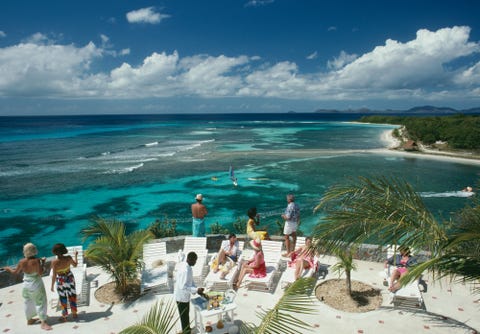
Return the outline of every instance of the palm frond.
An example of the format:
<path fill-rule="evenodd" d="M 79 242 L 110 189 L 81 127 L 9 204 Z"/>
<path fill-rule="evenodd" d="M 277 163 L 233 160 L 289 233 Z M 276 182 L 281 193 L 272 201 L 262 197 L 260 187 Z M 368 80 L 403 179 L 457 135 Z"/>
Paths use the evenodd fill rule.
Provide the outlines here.
<path fill-rule="evenodd" d="M 178 318 L 175 304 L 171 300 L 167 302 L 163 300 L 157 302 L 143 318 L 140 322 L 125 329 L 120 332 L 122 334 L 161 334 L 174 332 L 174 328 Z"/>
<path fill-rule="evenodd" d="M 256 316 L 263 320 L 259 326 L 254 326 L 251 324 L 246 324 L 242 325 L 242 333 L 260 333 L 264 334 L 273 333 L 296 333 L 300 334 L 305 332 L 305 330 L 311 330 L 311 325 L 295 317 L 294 314 L 314 314 L 316 311 L 312 300 L 310 294 L 315 284 L 315 279 L 311 278 L 300 278 L 285 290 L 284 294 L 273 308 L 267 311 L 259 311 Z"/>

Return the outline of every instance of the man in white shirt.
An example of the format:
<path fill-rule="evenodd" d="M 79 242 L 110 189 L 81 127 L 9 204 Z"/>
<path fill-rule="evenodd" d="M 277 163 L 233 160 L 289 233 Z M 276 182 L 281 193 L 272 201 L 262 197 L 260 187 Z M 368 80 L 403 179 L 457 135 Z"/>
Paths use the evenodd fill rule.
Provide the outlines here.
<path fill-rule="evenodd" d="M 203 294 L 204 289 L 196 287 L 193 280 L 193 273 L 192 268 L 196 263 L 198 257 L 195 252 L 189 252 L 186 261 L 179 264 L 176 275 L 176 279 L 174 289 L 174 296 L 176 301 L 180 316 L 183 334 L 191 334 L 189 314 L 191 294 Z"/>

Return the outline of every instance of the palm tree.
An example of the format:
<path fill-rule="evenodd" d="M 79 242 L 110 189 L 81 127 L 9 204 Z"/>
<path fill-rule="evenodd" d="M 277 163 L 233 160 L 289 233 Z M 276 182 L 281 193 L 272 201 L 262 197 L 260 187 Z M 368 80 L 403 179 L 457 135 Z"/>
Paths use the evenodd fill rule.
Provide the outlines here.
<path fill-rule="evenodd" d="M 173 333 L 175 325 L 178 320 L 177 309 L 175 304 L 171 300 L 167 302 L 163 300 L 157 302 L 143 318 L 140 322 L 121 331 L 120 334 L 156 334 Z"/>
<path fill-rule="evenodd" d="M 339 260 L 332 268 L 332 272 L 337 272 L 341 276 L 344 271 L 346 276 L 346 281 L 347 291 L 350 296 L 352 295 L 351 280 L 351 271 L 356 269 L 356 265 L 353 260 L 353 255 L 354 249 L 345 249 L 343 250 L 339 250 L 336 254 Z"/>
<path fill-rule="evenodd" d="M 315 227 L 314 235 L 322 240 L 330 247 L 340 249 L 354 245 L 376 241 L 384 245 L 395 244 L 406 244 L 413 248 L 425 247 L 430 251 L 435 252 L 439 242 L 446 239 L 445 231 L 426 207 L 421 198 L 407 182 L 400 180 L 381 177 L 374 179 L 361 177 L 356 180 L 350 180 L 341 185 L 336 185 L 328 189 L 315 211 L 321 209 L 325 210 L 325 218 Z"/>
<path fill-rule="evenodd" d="M 315 210 L 323 209 L 326 213 L 322 220 L 315 228 L 314 237 L 321 240 L 333 252 L 363 243 L 378 243 L 382 245 L 403 245 L 418 249 L 429 251 L 432 259 L 419 265 L 400 281 L 404 284 L 413 280 L 421 275 L 423 271 L 428 270 L 441 277 L 446 276 L 455 277 L 468 281 L 478 281 L 480 277 L 480 205 L 467 207 L 455 217 L 453 222 L 438 222 L 425 205 L 421 198 L 408 183 L 402 180 L 382 177 L 370 179 L 361 177 L 356 180 L 350 180 L 342 185 L 335 185 L 328 190 Z"/>
<path fill-rule="evenodd" d="M 300 320 L 294 316 L 295 313 L 300 314 L 315 314 L 316 312 L 313 301 L 310 296 L 313 289 L 316 283 L 316 279 L 312 278 L 300 278 L 285 290 L 284 294 L 273 308 L 267 311 L 264 310 L 257 312 L 257 316 L 262 320 L 258 327 L 250 323 L 244 323 L 241 328 L 241 333 L 244 334 L 295 333 L 301 334 L 312 329 L 311 325 Z"/>
<path fill-rule="evenodd" d="M 101 218 L 97 218 L 87 227 L 81 230 L 85 240 L 89 237 L 95 237 L 95 239 L 88 247 L 86 254 L 89 260 L 98 265 L 104 270 L 109 273 L 115 282 L 117 291 L 125 296 L 129 289 L 129 284 L 136 280 L 138 272 L 141 267 L 141 259 L 144 243 L 152 238 L 151 232 L 144 230 L 136 231 L 126 235 L 126 231 L 125 224 L 119 221 L 113 220 L 109 221 Z"/>

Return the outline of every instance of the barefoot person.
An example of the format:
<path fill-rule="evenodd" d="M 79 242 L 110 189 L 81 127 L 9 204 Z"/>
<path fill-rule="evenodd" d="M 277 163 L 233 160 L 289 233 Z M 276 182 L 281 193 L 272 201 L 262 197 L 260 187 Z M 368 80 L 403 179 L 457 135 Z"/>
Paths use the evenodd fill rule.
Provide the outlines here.
<path fill-rule="evenodd" d="M 69 255 L 64 255 L 68 253 L 68 251 L 63 243 L 58 243 L 53 246 L 52 251 L 57 257 L 51 264 L 52 272 L 51 290 L 53 293 L 55 283 L 56 283 L 62 312 L 62 316 L 59 320 L 66 323 L 68 315 L 68 302 L 70 305 L 73 319 L 77 319 L 77 303 L 76 288 L 74 276 L 70 269 L 71 264 L 76 268 L 78 261 L 78 252 L 75 250 L 75 260 Z"/>
<path fill-rule="evenodd" d="M 197 237 L 205 237 L 205 223 L 204 218 L 208 212 L 205 206 L 202 202 L 203 198 L 202 194 L 197 194 L 195 198 L 196 202 L 191 205 L 192 217 L 192 236 Z"/>
<path fill-rule="evenodd" d="M 220 276 L 221 279 L 224 279 L 227 274 L 228 274 L 229 268 L 225 268 L 228 261 L 232 261 L 236 264 L 239 250 L 239 243 L 235 234 L 231 233 L 228 238 L 228 241 L 222 242 L 220 249 L 218 253 L 218 256 L 212 267 L 213 273 L 217 273 L 221 267 L 222 268 Z"/>
<path fill-rule="evenodd" d="M 249 274 L 249 277 L 261 278 L 266 276 L 266 265 L 264 259 L 264 255 L 262 250 L 261 241 L 260 239 L 250 240 L 250 245 L 255 252 L 253 257 L 242 265 L 238 280 L 235 284 L 235 288 L 239 288 L 246 274 Z"/>
<path fill-rule="evenodd" d="M 47 299 L 45 287 L 41 277 L 44 270 L 45 258 L 40 259 L 36 257 L 37 253 L 37 249 L 35 245 L 31 243 L 26 243 L 23 248 L 24 259 L 20 260 L 14 271 L 9 267 L 4 267 L 3 269 L 13 274 L 19 274 L 23 272 L 24 276 L 23 281 L 24 281 L 23 286 L 22 295 L 24 299 L 25 313 L 28 325 L 34 325 L 38 320 L 33 318 L 37 314 L 41 323 L 41 328 L 45 330 L 51 330 L 52 328 L 47 322 Z"/>
<path fill-rule="evenodd" d="M 411 256 L 410 251 L 408 247 L 400 247 L 399 250 L 400 254 L 395 255 L 391 257 L 385 261 L 385 269 L 390 265 L 395 265 L 396 267 L 391 274 L 390 279 L 389 291 L 394 292 L 400 289 L 401 287 L 399 280 L 404 275 L 409 272 L 408 268 L 412 266 L 415 262 L 414 258 Z"/>
<path fill-rule="evenodd" d="M 281 217 L 285 220 L 283 234 L 284 232 L 286 252 L 281 255 L 287 258 L 295 248 L 296 240 L 296 231 L 299 224 L 300 218 L 300 211 L 299 207 L 295 202 L 295 198 L 293 194 L 288 194 L 286 197 L 288 205 Z M 292 243 L 290 243 L 290 235 L 292 238 Z"/>
<path fill-rule="evenodd" d="M 310 237 L 305 237 L 305 245 L 296 249 L 296 250 L 291 253 L 291 261 L 288 263 L 289 267 L 295 267 L 295 281 L 302 275 L 304 269 L 312 268 L 315 266 L 314 261 L 314 250 L 310 248 L 311 246 L 311 241 L 312 241 Z"/>

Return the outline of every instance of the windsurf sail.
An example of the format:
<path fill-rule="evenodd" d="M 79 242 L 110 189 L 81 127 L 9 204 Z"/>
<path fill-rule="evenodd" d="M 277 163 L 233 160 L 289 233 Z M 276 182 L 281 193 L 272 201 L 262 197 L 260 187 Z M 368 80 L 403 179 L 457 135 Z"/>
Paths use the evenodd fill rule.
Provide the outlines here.
<path fill-rule="evenodd" d="M 231 179 L 233 184 L 235 185 L 233 186 L 237 186 L 238 184 L 237 179 L 234 174 L 234 170 L 232 166 L 230 164 L 229 172 L 230 176 L 230 180 Z"/>

